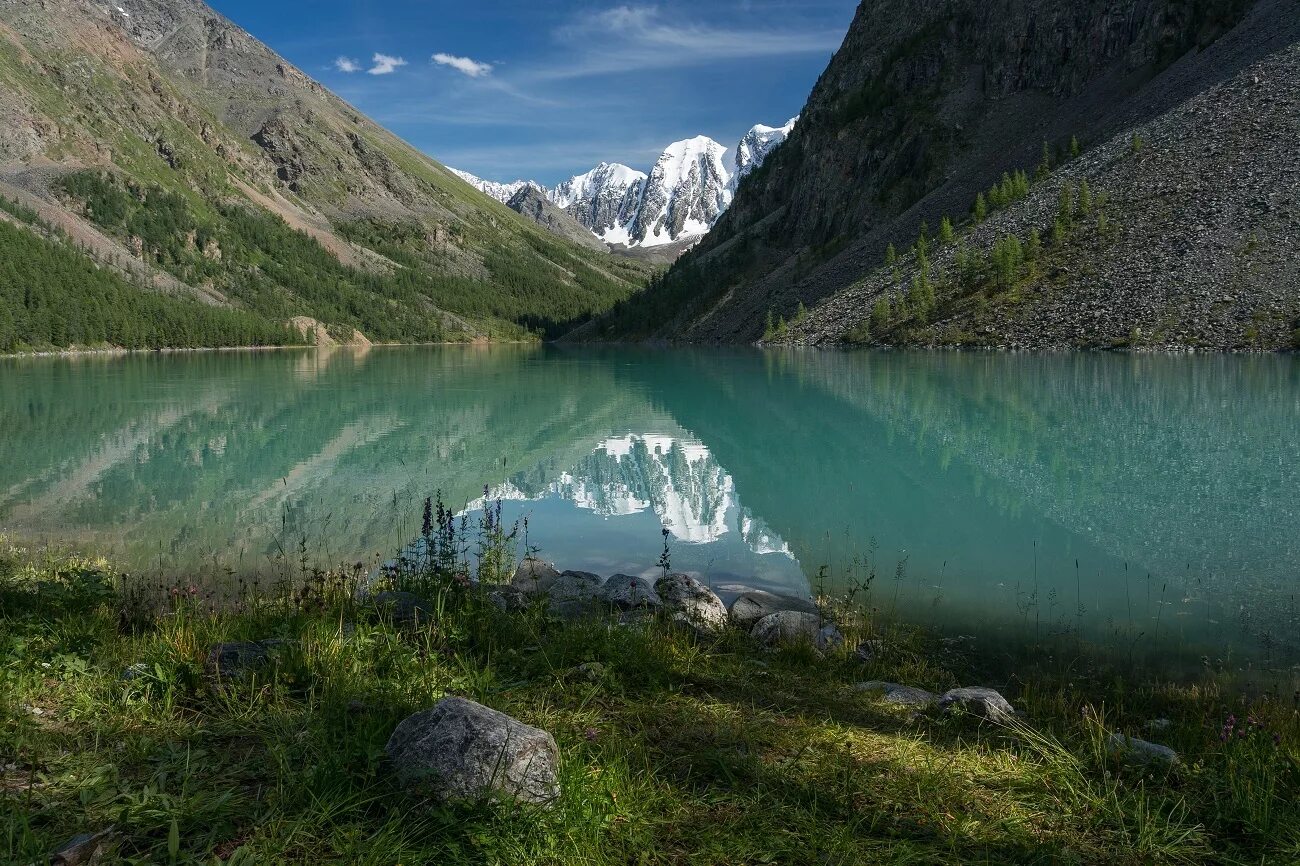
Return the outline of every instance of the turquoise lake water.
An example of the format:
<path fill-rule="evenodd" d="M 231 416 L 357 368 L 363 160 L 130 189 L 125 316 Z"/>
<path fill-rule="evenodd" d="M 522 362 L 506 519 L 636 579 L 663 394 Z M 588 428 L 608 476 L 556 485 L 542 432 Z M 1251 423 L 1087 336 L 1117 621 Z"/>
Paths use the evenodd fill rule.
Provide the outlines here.
<path fill-rule="evenodd" d="M 419 531 L 421 501 L 436 492 L 473 516 L 486 491 L 510 521 L 528 519 L 529 542 L 562 568 L 653 574 L 666 527 L 674 569 L 698 572 L 725 594 L 745 585 L 805 593 L 818 581 L 833 589 L 868 580 L 874 605 L 963 635 L 1015 628 L 1159 644 L 1192 657 L 1257 660 L 1277 668 L 1300 663 L 1300 360 L 1294 357 L 789 352 L 492 347 L 137 355 L 0 361 L 0 531 L 22 540 L 56 540 L 111 553 L 139 573 L 273 573 L 305 546 L 314 564 L 388 559 Z"/>

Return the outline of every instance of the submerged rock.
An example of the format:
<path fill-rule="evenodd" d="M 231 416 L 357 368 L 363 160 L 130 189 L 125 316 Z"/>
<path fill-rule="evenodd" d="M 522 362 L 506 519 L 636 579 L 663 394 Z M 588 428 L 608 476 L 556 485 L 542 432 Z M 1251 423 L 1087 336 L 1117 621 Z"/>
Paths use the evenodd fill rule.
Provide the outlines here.
<path fill-rule="evenodd" d="M 523 723 L 507 715 L 464 698 L 445 698 L 431 709 L 410 716 L 397 726 L 384 749 L 402 784 L 424 792 L 441 801 L 508 799 L 534 804 L 548 805 L 560 796 L 557 747 L 551 734 Z"/>
<path fill-rule="evenodd" d="M 938 695 L 922 689 L 910 686 L 880 681 L 872 681 L 855 684 L 855 690 L 862 692 L 872 692 L 879 693 L 883 701 L 887 703 L 903 706 L 928 708 L 936 706 L 941 699 Z"/>
<path fill-rule="evenodd" d="M 601 597 L 613 607 L 623 611 L 643 609 L 656 610 L 662 607 L 663 603 L 659 596 L 644 578 L 623 574 L 615 574 L 607 580 L 601 590 Z"/>
<path fill-rule="evenodd" d="M 844 640 L 836 625 L 827 622 L 818 614 L 788 610 L 771 614 L 758 621 L 750 632 L 752 637 L 767 646 L 792 643 L 806 642 L 823 651 L 839 646 Z"/>
<path fill-rule="evenodd" d="M 940 699 L 939 704 L 942 711 L 949 712 L 956 708 L 979 717 L 998 722 L 1007 721 L 1014 717 L 1015 712 L 1011 704 L 996 690 L 983 687 L 964 687 L 948 691 Z"/>
<path fill-rule="evenodd" d="M 658 579 L 653 586 L 666 608 L 682 615 L 697 627 L 709 632 L 719 631 L 726 626 L 728 615 L 725 605 L 715 593 L 692 576 L 681 573 L 674 573 Z"/>
<path fill-rule="evenodd" d="M 527 594 L 539 594 L 547 592 L 550 588 L 561 575 L 553 565 L 532 557 L 527 557 L 519 564 L 511 582 L 511 586 L 518 590 Z"/>
<path fill-rule="evenodd" d="M 748 631 L 760 620 L 774 613 L 785 611 L 796 611 L 813 614 L 820 614 L 819 608 L 812 600 L 792 596 L 775 594 L 770 592 L 754 590 L 743 593 L 733 601 L 729 613 L 732 623 Z"/>
<path fill-rule="evenodd" d="M 1179 757 L 1172 748 L 1119 733 L 1112 733 L 1109 742 L 1110 751 L 1113 755 L 1131 764 L 1140 765 L 1156 765 L 1173 766 L 1179 762 Z"/>

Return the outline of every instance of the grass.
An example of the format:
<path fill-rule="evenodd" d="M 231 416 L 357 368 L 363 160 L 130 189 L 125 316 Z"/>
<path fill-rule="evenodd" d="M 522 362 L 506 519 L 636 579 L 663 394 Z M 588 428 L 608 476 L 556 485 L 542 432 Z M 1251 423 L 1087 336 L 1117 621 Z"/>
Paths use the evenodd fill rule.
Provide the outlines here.
<path fill-rule="evenodd" d="M 1053 666 L 1039 649 L 991 658 L 923 631 L 872 619 L 868 607 L 836 609 L 849 641 L 824 658 L 806 646 L 764 652 L 738 630 L 701 643 L 658 622 L 624 628 L 600 618 L 568 623 L 548 619 L 540 608 L 508 616 L 487 604 L 477 590 L 432 574 L 396 578 L 436 600 L 436 620 L 415 629 L 368 617 L 353 592 L 363 574 L 308 572 L 271 590 L 234 584 L 224 597 L 180 583 L 156 605 L 104 563 L 50 551 L 7 548 L 0 558 L 0 862 L 34 863 L 74 835 L 113 827 L 113 856 L 126 863 L 645 863 L 1293 863 L 1300 859 L 1300 725 L 1292 699 L 1242 698 L 1214 680 L 1179 684 L 1128 680 L 1101 660 Z M 563 796 L 550 811 L 480 803 L 442 807 L 397 787 L 382 748 L 398 721 L 451 693 L 472 698 L 551 731 L 561 751 Z M 1025 715 L 1010 726 L 894 709 L 851 686 L 875 678 L 941 690 L 959 684 L 997 684 Z M 274 638 L 295 640 L 273 670 L 253 682 L 215 689 L 202 672 L 206 651 L 219 641 Z M 1179 749 L 1183 763 L 1172 771 L 1125 767 L 1105 752 L 1111 730 L 1141 735 L 1151 718 L 1168 718 L 1168 728 L 1147 736 Z M 879 657 L 863 663 L 849 649 L 866 636 L 884 641 Z M 593 676 L 577 667 L 589 661 L 604 666 Z"/>

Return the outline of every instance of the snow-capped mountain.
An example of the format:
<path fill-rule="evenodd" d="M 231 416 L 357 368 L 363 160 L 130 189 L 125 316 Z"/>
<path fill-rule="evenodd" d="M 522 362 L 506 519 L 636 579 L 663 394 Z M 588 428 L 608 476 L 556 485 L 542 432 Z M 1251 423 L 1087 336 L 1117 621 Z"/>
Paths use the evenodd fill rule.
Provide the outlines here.
<path fill-rule="evenodd" d="M 704 235 L 731 202 L 730 173 L 723 159 L 728 149 L 714 140 L 700 136 L 695 138 L 673 143 L 661 155 L 645 184 L 636 218 L 629 228 L 630 243 L 645 246 L 656 246 L 674 242 L 684 238 Z"/>
<path fill-rule="evenodd" d="M 647 175 L 622 164 L 602 163 L 592 170 L 565 181 L 549 192 L 549 197 L 553 203 L 568 213 L 607 243 L 628 244 L 627 227 L 635 220 Z"/>
<path fill-rule="evenodd" d="M 742 178 L 761 165 L 773 150 L 787 139 L 798 121 L 798 117 L 794 117 L 780 128 L 759 124 L 752 127 L 740 141 L 735 151 L 734 160 L 735 170 L 732 177 L 732 185 L 733 191 Z"/>
<path fill-rule="evenodd" d="M 517 192 L 526 187 L 534 187 L 549 195 L 549 191 L 534 181 L 517 180 L 509 183 L 500 183 L 479 178 L 469 173 L 452 168 L 448 168 L 452 173 L 490 197 L 506 204 Z"/>
<path fill-rule="evenodd" d="M 524 186 L 536 186 L 554 203 L 606 243 L 631 247 L 652 247 L 685 242 L 704 236 L 730 204 L 740 179 L 762 164 L 772 151 L 788 137 L 798 120 L 797 116 L 780 128 L 757 124 L 742 137 L 728 162 L 728 148 L 704 135 L 676 142 L 666 148 L 648 174 L 617 163 L 603 163 L 550 189 L 528 180 L 504 184 L 488 181 L 454 169 L 454 173 L 490 196 L 507 203 Z"/>

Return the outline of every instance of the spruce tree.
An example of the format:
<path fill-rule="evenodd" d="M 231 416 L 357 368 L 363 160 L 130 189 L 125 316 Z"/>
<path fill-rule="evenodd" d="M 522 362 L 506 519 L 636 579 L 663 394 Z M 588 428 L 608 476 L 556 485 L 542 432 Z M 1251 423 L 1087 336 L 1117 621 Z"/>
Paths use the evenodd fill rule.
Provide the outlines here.
<path fill-rule="evenodd" d="M 1086 179 L 1080 182 L 1078 201 L 1078 209 L 1081 216 L 1087 216 L 1091 213 L 1093 206 L 1093 199 L 1090 187 Z"/>
<path fill-rule="evenodd" d="M 976 198 L 972 213 L 974 221 L 977 225 L 983 222 L 987 217 L 988 210 L 985 198 L 983 193 L 979 193 Z"/>
<path fill-rule="evenodd" d="M 1070 154 L 1072 159 L 1076 159 L 1080 156 L 1081 150 L 1080 144 L 1076 136 L 1072 136 L 1070 146 Z"/>
<path fill-rule="evenodd" d="M 941 218 L 939 233 L 939 239 L 942 244 L 946 244 L 951 243 L 954 237 L 954 232 L 951 220 L 946 215 Z"/>
<path fill-rule="evenodd" d="M 892 242 L 888 244 L 885 256 L 885 265 L 892 268 L 898 262 L 898 256 L 894 245 Z"/>

